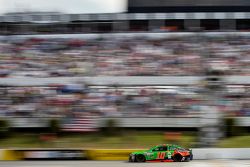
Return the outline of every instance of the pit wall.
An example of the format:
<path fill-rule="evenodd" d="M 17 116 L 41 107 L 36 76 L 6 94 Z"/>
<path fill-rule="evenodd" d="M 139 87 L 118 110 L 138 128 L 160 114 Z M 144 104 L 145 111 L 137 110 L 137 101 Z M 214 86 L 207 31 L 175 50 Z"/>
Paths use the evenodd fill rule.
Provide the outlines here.
<path fill-rule="evenodd" d="M 94 161 L 103 160 L 115 161 L 118 160 L 123 161 L 127 161 L 130 153 L 136 151 L 143 151 L 140 149 L 83 149 L 22 149 L 24 150 L 16 149 L 2 149 L 0 152 L 0 160 L 5 161 L 28 160 L 96 160 Z M 199 160 L 220 159 L 250 159 L 250 148 L 196 148 L 192 150 L 194 155 L 194 160 Z"/>

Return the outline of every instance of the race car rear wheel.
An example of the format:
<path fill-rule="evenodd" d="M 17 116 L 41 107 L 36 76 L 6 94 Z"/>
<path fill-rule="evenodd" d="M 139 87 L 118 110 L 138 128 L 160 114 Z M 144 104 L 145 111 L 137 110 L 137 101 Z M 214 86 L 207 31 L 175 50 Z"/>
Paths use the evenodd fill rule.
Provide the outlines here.
<path fill-rule="evenodd" d="M 177 154 L 173 156 L 173 160 L 176 162 L 181 162 L 183 158 L 182 155 L 178 154 Z"/>
<path fill-rule="evenodd" d="M 141 154 L 137 154 L 139 155 L 136 155 L 136 162 L 145 162 L 146 160 L 145 156 Z"/>

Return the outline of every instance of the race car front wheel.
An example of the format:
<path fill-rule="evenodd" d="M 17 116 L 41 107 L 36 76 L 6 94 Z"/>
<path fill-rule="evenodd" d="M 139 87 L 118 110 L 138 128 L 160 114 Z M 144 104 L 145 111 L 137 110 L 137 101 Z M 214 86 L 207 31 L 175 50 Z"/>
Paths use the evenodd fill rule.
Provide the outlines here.
<path fill-rule="evenodd" d="M 185 157 L 185 161 L 184 159 L 185 162 L 190 162 L 190 157 Z"/>
<path fill-rule="evenodd" d="M 129 155 L 129 162 L 134 162 L 131 155 L 130 157 Z"/>
<path fill-rule="evenodd" d="M 173 160 L 176 162 L 181 162 L 183 158 L 182 155 L 178 154 L 176 154 L 175 156 L 174 154 Z"/>
<path fill-rule="evenodd" d="M 136 162 L 145 162 L 146 160 L 145 156 L 141 154 L 137 154 L 139 155 L 136 155 Z"/>

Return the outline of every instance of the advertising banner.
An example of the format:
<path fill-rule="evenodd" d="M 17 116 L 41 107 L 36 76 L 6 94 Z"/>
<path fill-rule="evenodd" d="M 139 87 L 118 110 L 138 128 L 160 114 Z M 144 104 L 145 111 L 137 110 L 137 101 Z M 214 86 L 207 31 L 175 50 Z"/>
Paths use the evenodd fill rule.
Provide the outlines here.
<path fill-rule="evenodd" d="M 1 160 L 8 161 L 22 160 L 23 159 L 23 155 L 22 153 L 15 150 L 2 150 L 1 153 L 2 155 Z"/>
<path fill-rule="evenodd" d="M 140 150 L 124 149 L 100 149 L 98 150 L 88 150 L 87 153 L 89 159 L 92 160 L 128 160 L 129 154 L 136 151 L 142 151 Z"/>
<path fill-rule="evenodd" d="M 24 156 L 24 160 L 85 160 L 87 159 L 86 152 L 85 150 L 19 150 L 22 151 Z"/>
<path fill-rule="evenodd" d="M 3 160 L 3 154 L 4 156 L 3 152 L 5 151 L 1 150 L 0 151 L 0 160 Z"/>

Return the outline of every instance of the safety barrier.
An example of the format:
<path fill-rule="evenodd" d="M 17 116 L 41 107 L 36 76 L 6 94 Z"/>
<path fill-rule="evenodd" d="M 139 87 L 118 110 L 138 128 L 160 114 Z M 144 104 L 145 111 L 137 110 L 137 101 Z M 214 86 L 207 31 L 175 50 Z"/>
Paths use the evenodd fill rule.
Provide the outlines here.
<path fill-rule="evenodd" d="M 128 160 L 128 157 L 131 152 L 140 151 L 142 150 L 136 149 L 138 150 L 126 149 L 99 149 L 97 150 L 88 150 L 87 153 L 89 159 L 92 160 Z"/>
<path fill-rule="evenodd" d="M 0 150 L 0 160 L 8 161 L 21 160 L 86 160 L 87 158 L 86 150 L 80 149 L 27 149 L 23 150 L 15 149 L 9 149 L 4 150 Z"/>
<path fill-rule="evenodd" d="M 196 148 L 192 150 L 194 157 L 195 160 L 199 160 L 218 159 L 250 159 L 250 148 Z M 88 151 L 88 155 L 90 160 L 128 160 L 128 155 L 132 152 L 137 151 L 141 151 L 139 150 L 111 150 L 113 149 L 108 150 L 102 149 L 104 150 L 90 150 Z"/>
<path fill-rule="evenodd" d="M 143 151 L 138 149 L 90 149 L 86 150 L 82 149 L 32 149 L 20 150 L 14 149 L 12 150 L 6 149 L 0 151 L 0 160 L 6 161 L 25 160 L 98 160 L 114 160 L 127 161 L 130 153 L 137 151 Z M 194 160 L 222 159 L 250 159 L 250 148 L 197 148 L 193 150 Z"/>
<path fill-rule="evenodd" d="M 18 151 L 23 153 L 23 159 L 26 160 L 85 160 L 87 159 L 87 155 L 85 150 L 67 149 L 56 149 L 52 150 L 20 150 Z"/>
<path fill-rule="evenodd" d="M 193 149 L 194 159 L 204 160 L 211 159 L 250 159 L 250 148 L 196 148 L 198 149 Z"/>
<path fill-rule="evenodd" d="M 4 150 L 0 150 L 0 160 L 4 160 Z"/>
<path fill-rule="evenodd" d="M 23 156 L 22 152 L 19 152 L 15 150 L 3 149 L 5 150 L 0 150 L 0 160 L 12 161 L 19 160 L 23 160 Z"/>

